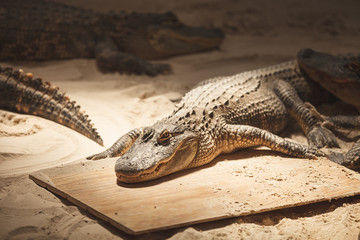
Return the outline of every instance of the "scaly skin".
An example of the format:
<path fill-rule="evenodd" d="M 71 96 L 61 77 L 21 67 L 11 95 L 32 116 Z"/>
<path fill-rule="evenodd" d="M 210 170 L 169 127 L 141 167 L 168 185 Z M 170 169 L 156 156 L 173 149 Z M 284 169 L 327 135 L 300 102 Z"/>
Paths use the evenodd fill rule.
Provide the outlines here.
<path fill-rule="evenodd" d="M 96 58 L 99 69 L 105 72 L 111 72 L 116 71 L 129 74 L 145 74 L 153 76 L 170 71 L 170 66 L 166 64 L 154 64 L 144 60 L 159 59 L 167 58 L 172 56 L 210 50 L 218 48 L 225 35 L 218 29 L 210 29 L 186 26 L 179 21 L 173 13 L 157 14 L 123 13 L 109 13 L 105 14 L 87 9 L 80 8 L 46 0 L 2 0 L 0 6 L 0 61 L 27 60 L 43 60 L 77 58 Z"/>
<path fill-rule="evenodd" d="M 185 95 L 172 114 L 151 126 L 133 130 L 119 139 L 113 146 L 101 153 L 88 157 L 94 160 L 109 157 L 121 157 L 116 161 L 115 169 L 118 181 L 132 183 L 152 180 L 170 174 L 174 172 L 207 164 L 220 154 L 231 152 L 238 149 L 256 146 L 265 146 L 290 156 L 315 158 L 317 156 L 325 156 L 323 152 L 316 150 L 323 147 L 339 147 L 337 141 L 332 132 L 322 126 L 322 120 L 310 109 L 304 101 L 318 104 L 334 100 L 333 95 L 308 78 L 299 67 L 297 61 L 292 61 L 258 70 L 250 71 L 227 77 L 219 77 L 204 81 Z M 276 134 L 280 133 L 286 126 L 289 120 L 289 116 L 295 118 L 308 138 L 309 146 L 302 145 L 280 137 Z M 336 159 L 333 161 L 352 167 L 359 162 L 349 164 Z"/>
<path fill-rule="evenodd" d="M 15 71 L 10 68 L 3 68 L 0 65 L 0 109 L 7 110 L 20 113 L 29 114 L 45 118 L 68 127 L 80 133 L 103 146 L 103 141 L 95 129 L 90 122 L 87 115 L 80 111 L 80 106 L 74 101 L 70 101 L 69 97 L 66 96 L 65 93 L 59 92 L 58 88 L 53 86 L 39 78 L 34 79 L 32 73 L 24 73 L 22 69 Z"/>

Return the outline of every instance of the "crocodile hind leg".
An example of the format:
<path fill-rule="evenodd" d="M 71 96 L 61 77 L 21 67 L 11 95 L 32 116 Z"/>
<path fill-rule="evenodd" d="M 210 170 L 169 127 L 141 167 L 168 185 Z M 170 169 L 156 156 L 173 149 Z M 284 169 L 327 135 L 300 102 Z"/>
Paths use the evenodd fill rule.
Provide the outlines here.
<path fill-rule="evenodd" d="M 103 159 L 109 157 L 118 157 L 122 155 L 129 150 L 138 137 L 143 133 L 143 128 L 138 128 L 140 129 L 135 129 L 127 133 L 118 139 L 111 147 L 104 151 L 97 154 L 92 155 L 86 158 L 89 160 L 96 160 Z"/>
<path fill-rule="evenodd" d="M 110 39 L 105 39 L 97 44 L 95 52 L 96 58 L 96 62 L 99 69 L 104 72 L 117 72 L 129 74 L 146 74 L 150 76 L 155 76 L 159 74 L 163 74 L 171 72 L 171 67 L 167 64 L 154 64 L 139 58 L 131 54 L 119 51 L 115 43 Z"/>
<path fill-rule="evenodd" d="M 310 147 L 322 148 L 323 147 L 340 147 L 333 133 L 329 130 L 323 127 L 321 123 L 307 107 L 305 103 L 301 100 L 296 91 L 287 81 L 279 80 L 275 82 L 274 91 L 276 94 L 284 104 L 288 111 L 290 115 L 296 119 L 300 125 L 308 140 Z"/>

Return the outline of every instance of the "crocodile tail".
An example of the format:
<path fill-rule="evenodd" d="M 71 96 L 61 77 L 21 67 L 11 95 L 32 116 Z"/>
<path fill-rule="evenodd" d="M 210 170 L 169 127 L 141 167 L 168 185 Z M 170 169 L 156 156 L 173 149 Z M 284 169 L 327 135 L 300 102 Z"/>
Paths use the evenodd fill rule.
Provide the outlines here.
<path fill-rule="evenodd" d="M 12 68 L 2 68 L 0 65 L 0 108 L 5 110 L 38 116 L 53 121 L 70 128 L 80 133 L 103 146 L 103 141 L 85 113 L 80 111 L 80 107 L 75 101 L 71 101 L 65 94 L 59 91 L 58 87 L 53 86 L 39 78 L 34 79 L 31 73 L 24 73 L 22 69 L 14 71 Z"/>

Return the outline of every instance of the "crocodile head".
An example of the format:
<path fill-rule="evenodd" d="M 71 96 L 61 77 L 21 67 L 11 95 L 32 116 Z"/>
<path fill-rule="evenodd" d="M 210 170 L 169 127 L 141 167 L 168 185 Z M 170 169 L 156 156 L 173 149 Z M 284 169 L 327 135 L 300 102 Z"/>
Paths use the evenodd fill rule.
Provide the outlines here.
<path fill-rule="evenodd" d="M 126 16 L 125 23 L 123 23 L 124 19 L 118 22 L 122 22 L 118 28 L 122 28 L 123 33 L 125 24 L 126 28 L 126 37 L 119 39 L 118 45 L 123 47 L 123 51 L 128 51 L 137 56 L 144 59 L 157 59 L 196 52 L 204 51 L 218 48 L 224 38 L 224 34 L 221 30 L 213 28 L 212 29 L 197 27 L 191 27 L 181 23 L 173 13 L 169 12 L 163 14 L 141 14 L 133 13 Z"/>
<path fill-rule="evenodd" d="M 332 93 L 343 101 L 353 105 L 360 110 L 360 56 L 356 57 L 347 57 L 335 56 L 325 53 L 316 52 L 310 49 L 302 49 L 297 55 L 297 60 L 300 67 L 310 78 Z"/>
<path fill-rule="evenodd" d="M 177 126 L 170 124 L 166 124 L 162 123 L 157 123 L 151 127 L 145 128 L 141 136 L 137 139 L 129 150 L 117 160 L 115 167 L 115 171 L 119 182 L 131 183 L 147 181 L 167 175 L 187 168 L 194 158 L 197 152 L 198 146 L 198 140 L 195 133 Z"/>

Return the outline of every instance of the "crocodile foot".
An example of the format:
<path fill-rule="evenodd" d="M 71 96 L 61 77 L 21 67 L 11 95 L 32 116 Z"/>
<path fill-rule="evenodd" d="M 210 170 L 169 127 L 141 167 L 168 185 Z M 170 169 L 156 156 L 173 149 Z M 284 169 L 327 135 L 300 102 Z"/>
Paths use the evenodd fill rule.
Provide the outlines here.
<path fill-rule="evenodd" d="M 155 76 L 161 74 L 166 74 L 171 72 L 171 67 L 167 64 L 155 63 L 151 63 L 142 59 L 138 58 L 135 56 L 130 54 L 124 53 L 117 51 L 105 51 L 98 54 L 96 58 L 96 62 L 99 70 L 105 73 L 112 72 L 116 72 L 128 74 L 135 74 L 139 75 L 144 74 L 151 76 Z"/>
<path fill-rule="evenodd" d="M 359 170 L 360 168 L 360 152 L 356 152 L 358 153 L 355 155 L 350 155 L 346 154 L 346 160 L 344 164 L 343 165 L 351 169 L 355 170 Z"/>
<path fill-rule="evenodd" d="M 351 169 L 357 170 L 360 169 L 360 140 L 358 140 L 346 154 L 346 161 L 345 166 L 346 166 Z"/>
<path fill-rule="evenodd" d="M 103 151 L 103 152 L 96 154 L 86 157 L 87 160 L 96 160 L 103 159 L 109 157 L 110 157 L 110 155 L 108 151 Z"/>
<path fill-rule="evenodd" d="M 314 126 L 309 132 L 307 136 L 308 141 L 311 148 L 321 148 L 326 147 L 335 148 L 333 147 L 339 148 L 339 145 L 334 134 L 329 130 L 321 126 Z"/>
<path fill-rule="evenodd" d="M 336 152 L 331 152 L 328 154 L 328 158 L 332 161 L 353 170 L 359 170 L 360 168 L 360 151 L 354 152 L 352 152 L 352 154 L 350 149 L 349 152 L 345 154 L 340 153 Z"/>
<path fill-rule="evenodd" d="M 317 159 L 319 157 L 327 157 L 327 154 L 319 149 L 315 148 L 309 148 L 307 152 L 305 153 L 305 157 L 306 157 L 310 159 Z"/>
<path fill-rule="evenodd" d="M 337 152 L 331 150 L 327 150 L 327 157 L 332 161 L 339 164 L 351 169 L 356 170 L 360 170 L 360 140 L 354 143 L 354 144 L 347 153 L 343 153 Z"/>
<path fill-rule="evenodd" d="M 170 65 L 166 64 L 156 63 L 157 64 L 151 63 L 149 63 L 144 66 L 144 73 L 150 76 L 155 76 L 161 74 L 167 74 L 172 72 Z"/>

